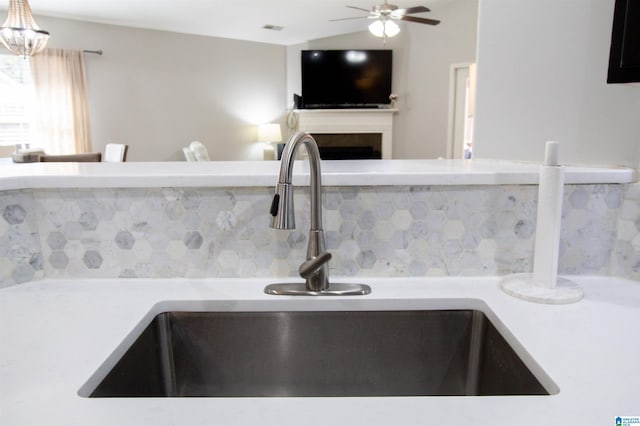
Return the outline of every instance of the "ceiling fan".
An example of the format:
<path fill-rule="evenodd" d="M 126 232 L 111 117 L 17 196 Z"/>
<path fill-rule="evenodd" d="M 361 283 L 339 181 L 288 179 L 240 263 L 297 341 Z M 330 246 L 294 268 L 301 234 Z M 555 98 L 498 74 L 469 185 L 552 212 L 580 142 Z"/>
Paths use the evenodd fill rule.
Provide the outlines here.
<path fill-rule="evenodd" d="M 375 21 L 369 27 L 370 32 L 376 36 L 385 38 L 394 36 L 399 33 L 400 29 L 395 20 L 400 20 L 430 25 L 438 25 L 441 21 L 432 19 L 410 16 L 411 15 L 430 11 L 430 9 L 424 6 L 417 6 L 406 8 L 400 8 L 396 5 L 390 4 L 386 1 L 382 4 L 376 5 L 369 9 L 362 8 L 355 6 L 345 6 L 352 9 L 364 11 L 369 13 L 369 15 L 354 17 L 334 19 L 330 21 L 339 21 L 357 19 L 371 19 Z"/>

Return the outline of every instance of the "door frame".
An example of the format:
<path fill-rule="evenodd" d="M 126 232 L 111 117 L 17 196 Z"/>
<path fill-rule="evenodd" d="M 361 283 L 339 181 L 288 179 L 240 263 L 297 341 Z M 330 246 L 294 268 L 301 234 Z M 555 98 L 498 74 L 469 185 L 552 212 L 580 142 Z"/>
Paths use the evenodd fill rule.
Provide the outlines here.
<path fill-rule="evenodd" d="M 450 65 L 449 78 L 449 90 L 447 136 L 447 153 L 446 155 L 448 159 L 457 159 L 462 158 L 463 147 L 464 143 L 464 124 L 466 120 L 465 113 L 465 99 L 466 93 L 460 93 L 459 87 L 465 87 L 466 81 L 461 81 L 461 76 L 467 78 L 470 74 L 470 69 L 473 63 L 455 63 Z M 459 129 L 460 125 L 462 125 L 462 129 Z M 466 68 L 466 75 L 464 73 Z"/>

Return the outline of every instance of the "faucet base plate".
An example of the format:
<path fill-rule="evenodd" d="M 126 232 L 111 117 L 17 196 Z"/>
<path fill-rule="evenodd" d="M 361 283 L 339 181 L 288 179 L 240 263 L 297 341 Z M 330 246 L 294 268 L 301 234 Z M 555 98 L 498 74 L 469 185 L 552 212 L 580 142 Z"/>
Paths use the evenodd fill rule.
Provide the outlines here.
<path fill-rule="evenodd" d="M 337 296 L 360 295 L 365 295 L 371 293 L 371 289 L 370 286 L 363 284 L 355 284 L 331 283 L 329 288 L 327 290 L 319 291 L 307 290 L 305 283 L 279 283 L 266 286 L 264 291 L 266 294 L 275 295 L 306 296 Z"/>

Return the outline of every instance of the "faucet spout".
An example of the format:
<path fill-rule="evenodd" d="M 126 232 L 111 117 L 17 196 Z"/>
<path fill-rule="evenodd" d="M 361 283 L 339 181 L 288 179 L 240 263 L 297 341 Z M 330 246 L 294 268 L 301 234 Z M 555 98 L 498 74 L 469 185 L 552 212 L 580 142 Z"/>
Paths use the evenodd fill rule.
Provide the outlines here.
<path fill-rule="evenodd" d="M 307 151 L 310 169 L 310 201 L 311 207 L 310 226 L 311 230 L 322 230 L 321 191 L 321 177 L 320 154 L 315 139 L 307 132 L 298 132 L 292 136 L 286 145 L 282 153 L 279 179 L 276 188 L 276 196 L 272 205 L 271 212 L 272 218 L 271 227 L 277 229 L 295 229 L 295 223 L 293 201 L 293 191 L 292 178 L 294 161 L 300 146 L 304 145 Z"/>

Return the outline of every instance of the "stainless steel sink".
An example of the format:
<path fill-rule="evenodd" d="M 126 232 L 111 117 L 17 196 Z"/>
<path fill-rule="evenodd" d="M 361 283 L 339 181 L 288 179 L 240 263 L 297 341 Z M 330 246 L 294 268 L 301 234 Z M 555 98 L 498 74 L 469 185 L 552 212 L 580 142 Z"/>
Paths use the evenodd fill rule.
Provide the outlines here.
<path fill-rule="evenodd" d="M 91 397 L 294 397 L 485 395 L 546 395 L 550 394 L 482 311 L 471 309 L 435 310 L 357 311 L 203 312 L 170 311 L 157 314 L 119 359 L 112 360 L 113 367 L 84 392 Z"/>

